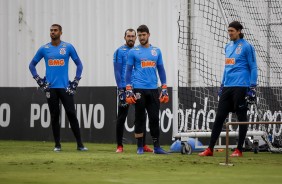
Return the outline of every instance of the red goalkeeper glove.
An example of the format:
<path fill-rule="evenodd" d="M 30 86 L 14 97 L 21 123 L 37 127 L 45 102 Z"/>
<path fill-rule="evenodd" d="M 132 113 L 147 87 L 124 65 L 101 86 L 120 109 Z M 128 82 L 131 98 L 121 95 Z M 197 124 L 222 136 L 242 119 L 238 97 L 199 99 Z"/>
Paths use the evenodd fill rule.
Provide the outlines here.
<path fill-rule="evenodd" d="M 162 88 L 159 99 L 161 103 L 167 103 L 169 100 L 169 96 L 167 90 L 167 86 L 168 85 L 164 84 L 160 87 Z"/>
<path fill-rule="evenodd" d="M 127 85 L 126 88 L 126 102 L 129 104 L 135 104 L 137 99 L 135 95 L 132 90 L 132 86 L 131 85 Z"/>

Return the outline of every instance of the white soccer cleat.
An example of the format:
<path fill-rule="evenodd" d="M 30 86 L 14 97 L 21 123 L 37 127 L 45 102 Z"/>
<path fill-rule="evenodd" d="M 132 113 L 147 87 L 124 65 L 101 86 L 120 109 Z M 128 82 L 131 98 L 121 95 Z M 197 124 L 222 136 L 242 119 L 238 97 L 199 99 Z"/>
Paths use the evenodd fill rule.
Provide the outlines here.
<path fill-rule="evenodd" d="M 88 148 L 86 147 L 77 147 L 77 150 L 80 151 L 88 151 Z"/>
<path fill-rule="evenodd" d="M 61 151 L 61 147 L 55 147 L 54 150 L 54 152 L 60 152 Z"/>

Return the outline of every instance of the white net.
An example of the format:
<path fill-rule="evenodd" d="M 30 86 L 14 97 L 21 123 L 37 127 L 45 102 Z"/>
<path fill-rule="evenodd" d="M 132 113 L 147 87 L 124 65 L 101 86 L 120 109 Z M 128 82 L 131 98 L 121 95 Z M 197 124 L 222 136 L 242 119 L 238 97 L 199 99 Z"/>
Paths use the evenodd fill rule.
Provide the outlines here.
<path fill-rule="evenodd" d="M 236 20 L 242 23 L 244 27 L 243 31 L 246 40 L 252 44 L 255 48 L 257 56 L 258 74 L 259 72 L 257 93 L 258 99 L 258 107 L 262 113 L 262 117 L 259 121 L 282 121 L 282 114 L 281 110 L 282 104 L 282 59 L 282 1 L 277 0 L 180 0 L 180 7 L 178 24 L 179 28 L 178 49 L 178 107 L 179 111 L 178 132 L 208 131 L 209 132 L 215 119 L 215 114 L 218 102 L 217 98 L 217 94 L 222 78 L 225 57 L 224 48 L 229 41 L 227 30 L 228 23 Z M 273 134 L 271 142 L 279 140 L 282 147 L 281 135 L 282 129 L 281 125 L 271 125 L 267 128 Z M 249 121 L 258 121 L 257 112 L 252 106 L 248 112 Z M 262 127 L 253 125 L 249 130 L 257 130 Z M 228 121 L 236 121 L 235 116 L 230 115 Z"/>

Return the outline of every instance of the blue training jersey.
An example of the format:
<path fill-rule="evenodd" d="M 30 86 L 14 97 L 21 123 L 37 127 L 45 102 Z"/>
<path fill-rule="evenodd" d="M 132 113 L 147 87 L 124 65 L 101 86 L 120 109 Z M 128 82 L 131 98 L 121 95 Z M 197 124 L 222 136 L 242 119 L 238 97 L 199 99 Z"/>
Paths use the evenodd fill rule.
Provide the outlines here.
<path fill-rule="evenodd" d="M 226 45 L 225 50 L 225 67 L 223 75 L 222 84 L 226 87 L 243 87 L 256 86 L 257 84 L 257 65 L 255 51 L 252 45 L 245 40 L 243 39 L 238 39 L 240 40 L 232 41 Z"/>
<path fill-rule="evenodd" d="M 113 58 L 115 77 L 118 88 L 125 88 L 126 86 L 125 76 L 126 68 L 127 59 L 128 53 L 132 48 L 126 45 L 123 45 L 117 49 L 114 53 Z M 114 65 L 117 64 L 119 65 Z"/>
<path fill-rule="evenodd" d="M 147 48 L 143 47 L 141 45 L 137 45 L 139 46 L 135 47 L 129 51 L 128 56 L 127 65 L 133 65 L 134 77 L 132 80 L 132 84 L 133 88 L 146 89 L 157 89 L 158 85 L 157 70 L 157 66 L 159 65 L 163 65 L 162 54 L 159 48 L 155 47 L 151 45 Z"/>
<path fill-rule="evenodd" d="M 66 88 L 69 84 L 68 70 L 69 66 L 69 58 L 71 57 L 73 61 L 78 60 L 80 61 L 75 49 L 72 45 L 72 44 L 65 42 L 61 41 L 61 42 L 58 46 L 54 46 L 50 43 L 48 43 L 40 47 L 33 59 L 34 64 L 36 65 L 43 57 L 45 61 L 46 71 L 46 78 L 47 82 L 51 83 L 50 89 L 51 88 Z"/>

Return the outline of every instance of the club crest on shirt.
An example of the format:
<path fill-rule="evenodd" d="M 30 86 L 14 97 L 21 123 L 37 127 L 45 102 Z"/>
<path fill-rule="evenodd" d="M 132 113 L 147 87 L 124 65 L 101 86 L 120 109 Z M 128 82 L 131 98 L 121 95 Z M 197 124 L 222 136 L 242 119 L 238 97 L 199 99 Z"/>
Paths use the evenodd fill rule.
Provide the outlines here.
<path fill-rule="evenodd" d="M 242 47 L 237 47 L 235 53 L 239 55 L 241 53 L 242 49 Z"/>
<path fill-rule="evenodd" d="M 66 48 L 60 48 L 60 53 L 61 55 L 65 55 L 66 53 Z"/>
<path fill-rule="evenodd" d="M 154 50 L 151 50 L 152 57 L 153 56 L 157 56 L 157 54 L 156 50 L 152 49 Z"/>

